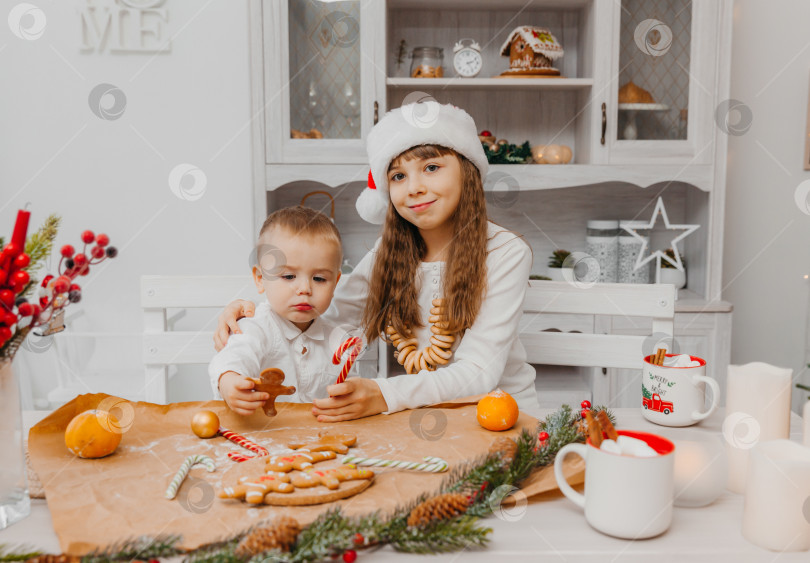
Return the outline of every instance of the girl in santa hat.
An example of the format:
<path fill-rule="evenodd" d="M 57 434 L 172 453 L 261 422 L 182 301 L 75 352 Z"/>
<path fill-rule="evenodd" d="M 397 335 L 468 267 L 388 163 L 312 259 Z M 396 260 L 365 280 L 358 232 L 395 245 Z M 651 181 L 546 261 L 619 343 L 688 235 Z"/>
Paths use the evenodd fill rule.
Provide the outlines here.
<path fill-rule="evenodd" d="M 332 422 L 397 411 L 488 392 L 498 388 L 513 395 L 521 409 L 538 407 L 534 370 L 526 361 L 525 351 L 517 336 L 532 259 L 530 247 L 517 235 L 487 220 L 483 180 L 489 168 L 473 119 L 459 108 L 430 101 L 406 105 L 387 113 L 371 131 L 367 140 L 370 165 L 369 184 L 356 203 L 360 216 L 371 223 L 384 223 L 382 236 L 349 276 L 340 281 L 326 316 L 339 323 L 361 326 L 369 343 L 382 335 L 395 347 L 395 356 L 408 374 L 388 378 L 368 379 L 354 377 L 328 387 L 329 397 L 313 401 L 313 413 L 319 421 Z M 228 305 L 220 317 L 215 338 L 216 347 L 221 349 L 230 332 L 239 332 L 236 319 L 253 314 L 253 303 L 239 300 Z"/>

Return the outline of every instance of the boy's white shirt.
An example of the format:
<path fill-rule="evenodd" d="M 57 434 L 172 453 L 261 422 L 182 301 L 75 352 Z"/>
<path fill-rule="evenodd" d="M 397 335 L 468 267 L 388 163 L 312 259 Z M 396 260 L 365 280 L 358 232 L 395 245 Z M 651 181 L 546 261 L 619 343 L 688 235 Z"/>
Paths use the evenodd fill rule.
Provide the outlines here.
<path fill-rule="evenodd" d="M 499 387 L 513 396 L 522 410 L 539 408 L 534 382 L 536 374 L 534 368 L 527 363 L 525 350 L 518 337 L 519 325 L 532 262 L 530 247 L 515 234 L 490 222 L 488 226 L 487 290 L 475 322 L 454 345 L 454 354 L 449 364 L 433 372 L 421 371 L 415 374 L 376 379 L 388 407 L 388 413 L 468 396 L 487 393 Z M 325 321 L 360 326 L 376 251 L 380 243 L 379 239 L 350 275 L 343 277 L 337 287 L 331 306 L 321 318 Z M 443 262 L 423 262 L 417 275 L 418 301 L 423 314 L 423 327 L 416 331 L 421 349 L 429 344 L 429 315 L 432 298 L 441 297 Z"/>
<path fill-rule="evenodd" d="M 340 366 L 331 367 L 331 359 L 333 351 L 328 349 L 330 332 L 334 327 L 321 316 L 315 319 L 304 333 L 290 322 L 272 311 L 269 304 L 265 301 L 257 306 L 253 317 L 240 319 L 238 323 L 242 334 L 231 334 L 225 347 L 215 355 L 209 365 L 209 374 L 215 399 L 222 399 L 218 386 L 220 375 L 228 371 L 233 371 L 247 377 L 258 377 L 262 370 L 271 367 L 281 369 L 285 374 L 284 385 L 295 385 L 296 394 L 278 396 L 277 402 L 311 402 L 313 398 L 327 398 L 326 387 L 335 382 Z"/>

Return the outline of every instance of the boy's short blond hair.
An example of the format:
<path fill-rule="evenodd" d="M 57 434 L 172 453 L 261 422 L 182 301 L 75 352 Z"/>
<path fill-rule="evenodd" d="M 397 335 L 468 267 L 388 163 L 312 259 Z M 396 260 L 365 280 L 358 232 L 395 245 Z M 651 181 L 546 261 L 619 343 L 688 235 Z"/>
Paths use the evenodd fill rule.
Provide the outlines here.
<path fill-rule="evenodd" d="M 299 205 L 292 207 L 282 208 L 269 215 L 260 229 L 259 237 L 272 228 L 283 228 L 294 234 L 303 234 L 322 238 L 336 243 L 342 254 L 342 243 L 339 231 L 332 220 L 322 212 Z"/>

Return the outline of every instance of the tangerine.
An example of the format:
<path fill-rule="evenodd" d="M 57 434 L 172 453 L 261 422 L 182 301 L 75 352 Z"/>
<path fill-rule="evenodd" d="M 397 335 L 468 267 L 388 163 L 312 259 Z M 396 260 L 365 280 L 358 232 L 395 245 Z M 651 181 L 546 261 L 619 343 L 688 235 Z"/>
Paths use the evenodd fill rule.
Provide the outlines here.
<path fill-rule="evenodd" d="M 121 441 L 122 437 L 120 426 L 115 416 L 106 411 L 93 409 L 81 413 L 75 416 L 68 425 L 65 431 L 65 444 L 70 451 L 81 458 L 100 458 L 113 453 Z"/>
<path fill-rule="evenodd" d="M 517 420 L 519 415 L 519 409 L 516 401 L 511 395 L 499 389 L 497 389 L 480 399 L 477 406 L 477 419 L 480 425 L 486 429 L 493 431 L 502 431 L 507 430 L 513 427 Z"/>

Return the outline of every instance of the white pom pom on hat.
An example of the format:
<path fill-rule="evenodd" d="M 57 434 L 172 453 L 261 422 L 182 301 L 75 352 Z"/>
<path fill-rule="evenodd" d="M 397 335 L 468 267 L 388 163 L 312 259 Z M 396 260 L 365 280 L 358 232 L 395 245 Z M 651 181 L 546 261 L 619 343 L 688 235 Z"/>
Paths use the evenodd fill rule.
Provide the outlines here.
<path fill-rule="evenodd" d="M 484 180 L 488 171 L 488 163 L 473 118 L 463 110 L 449 104 L 441 104 L 432 100 L 404 105 L 387 113 L 373 128 L 366 139 L 370 168 L 367 188 L 363 190 L 356 203 L 357 211 L 366 222 L 381 225 L 385 219 L 389 202 L 387 173 L 390 163 L 403 152 L 420 145 L 437 145 L 452 149 L 463 155 L 475 165 Z"/>

